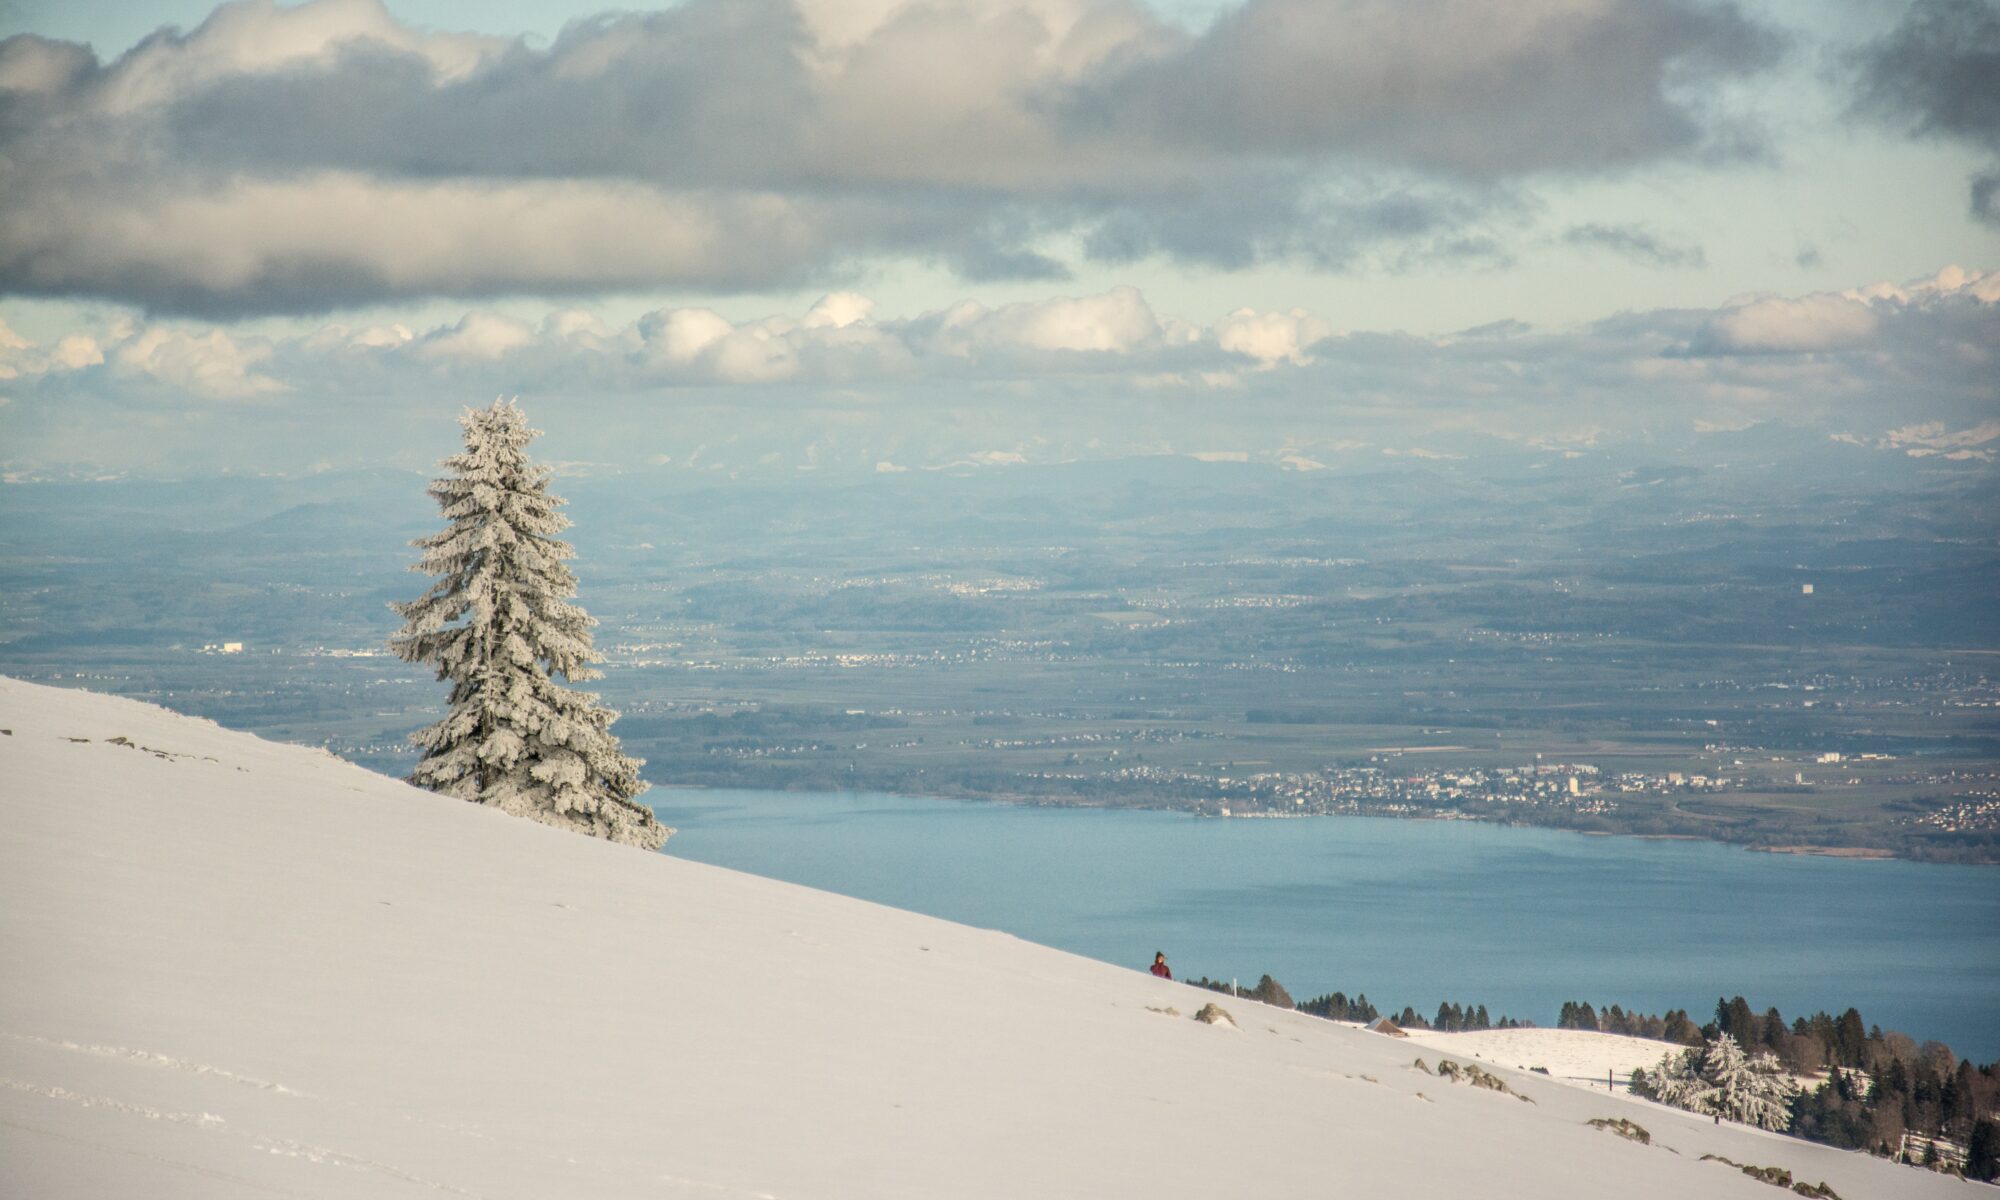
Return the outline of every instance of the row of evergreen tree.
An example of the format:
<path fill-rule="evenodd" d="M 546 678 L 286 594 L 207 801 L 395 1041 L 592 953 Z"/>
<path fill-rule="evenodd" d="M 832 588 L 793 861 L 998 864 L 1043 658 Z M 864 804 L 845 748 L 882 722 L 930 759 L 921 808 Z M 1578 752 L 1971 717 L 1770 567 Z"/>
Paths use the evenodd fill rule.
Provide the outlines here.
<path fill-rule="evenodd" d="M 1701 1026 L 1696 1025 L 1684 1009 L 1672 1010 L 1663 1015 L 1649 1015 L 1626 1011 L 1614 1004 L 1600 1012 L 1587 1002 L 1567 1001 L 1562 1005 L 1556 1028 L 1592 1030 L 1676 1043 L 1693 1047 L 1707 1044 Z"/>
<path fill-rule="evenodd" d="M 1658 1016 L 1625 1011 L 1618 1004 L 1599 1010 L 1587 1002 L 1567 1001 L 1561 1006 L 1557 1028 L 1594 1030 L 1702 1047 L 1726 1033 L 1747 1051 L 1768 1050 L 1793 1074 L 1815 1074 L 1836 1067 L 1870 1071 L 1884 1059 L 1911 1059 L 1919 1048 L 1916 1043 L 1903 1034 L 1868 1025 L 1856 1008 L 1849 1008 L 1837 1016 L 1822 1011 L 1787 1022 L 1775 1006 L 1758 1014 L 1743 996 L 1718 1000 L 1712 1020 L 1697 1026 L 1685 1010 L 1673 1010 Z M 1942 1043 L 1925 1043 L 1921 1049 L 1932 1060 L 1942 1059 L 1948 1071 L 1956 1060 Z"/>
<path fill-rule="evenodd" d="M 1363 993 L 1358 993 L 1351 1001 L 1343 992 L 1335 992 L 1308 1000 L 1297 1006 L 1300 1011 L 1329 1020 L 1364 1022 L 1374 1022 L 1380 1015 L 1376 1008 Z"/>
<path fill-rule="evenodd" d="M 1219 981 L 1204 977 L 1188 980 L 1191 985 L 1255 1000 L 1330 1020 L 1372 1023 L 1382 1015 L 1362 992 L 1351 999 L 1338 991 L 1297 1003 L 1271 975 L 1265 973 L 1254 988 L 1244 989 L 1232 981 Z M 1490 1018 L 1486 1006 L 1447 1002 L 1440 1004 L 1434 1019 L 1427 1019 L 1410 1005 L 1390 1018 L 1393 1023 L 1403 1028 L 1459 1032 L 1522 1027 L 1524 1023 L 1503 1015 L 1497 1023 Z"/>

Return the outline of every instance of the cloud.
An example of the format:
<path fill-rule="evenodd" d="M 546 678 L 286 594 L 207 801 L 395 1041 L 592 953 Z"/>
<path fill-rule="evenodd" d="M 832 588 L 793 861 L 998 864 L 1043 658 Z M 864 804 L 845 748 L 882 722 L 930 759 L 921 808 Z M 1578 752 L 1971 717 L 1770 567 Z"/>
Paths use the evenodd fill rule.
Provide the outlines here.
<path fill-rule="evenodd" d="M 54 363 L 62 369 L 77 370 L 100 364 L 105 360 L 102 350 L 94 338 L 80 334 L 73 334 L 61 338 L 54 347 L 53 355 Z"/>
<path fill-rule="evenodd" d="M 990 310 L 971 300 L 919 319 L 913 327 L 925 349 L 967 360 L 984 353 L 1126 354 L 1163 336 L 1163 327 L 1136 287 L 1120 287 L 1099 295 L 1021 302 Z"/>
<path fill-rule="evenodd" d="M 1862 85 L 1854 106 L 1859 113 L 1921 135 L 1955 140 L 1995 156 L 1997 162 L 1969 180 L 1969 211 L 1979 220 L 2000 229 L 2000 7 L 1987 0 L 1915 0 L 1894 29 L 1861 49 L 1853 59 Z"/>
<path fill-rule="evenodd" d="M 1498 339 L 1521 336 L 1530 333 L 1534 327 L 1513 317 L 1500 320 L 1458 331 L 1450 335 L 1453 339 L 1480 339 L 1485 338 Z"/>
<path fill-rule="evenodd" d="M 1630 261 L 1649 266 L 1673 268 L 1699 268 L 1706 265 L 1705 252 L 1697 245 L 1675 245 L 1639 226 L 1614 226 L 1594 223 L 1571 226 L 1562 234 L 1562 241 L 1572 246 L 1608 250 Z"/>
<path fill-rule="evenodd" d="M 1285 313 L 1260 313 L 1246 307 L 1231 313 L 1216 326 L 1215 339 L 1221 349 L 1255 359 L 1266 368 L 1281 362 L 1303 365 L 1312 361 L 1306 351 L 1315 343 L 1332 335 L 1334 331 L 1330 323 L 1299 308 Z"/>
<path fill-rule="evenodd" d="M 1731 7 L 1688 0 L 1536 0 L 1497 7 L 1474 0 L 1246 0 L 1199 34 L 1127 0 L 991 0 L 859 7 L 830 0 L 708 0 L 574 21 L 550 44 L 422 31 L 397 21 L 377 0 L 235 0 L 186 34 L 165 30 L 109 63 L 82 46 L 26 35 L 0 41 L 0 156 L 9 166 L 10 201 L 0 212 L 0 290 L 16 295 L 105 297 L 169 314 L 312 312 L 406 297 L 586 293 L 664 285 L 724 292 L 804 286 L 884 259 L 925 260 L 973 279 L 1062 280 L 1080 255 L 1111 263 L 1155 256 L 1226 269 L 1282 260 L 1333 270 L 1505 256 L 1497 236 L 1544 182 L 1712 153 L 1747 136 L 1694 99 L 1700 83 L 1757 72 L 1773 57 L 1774 37 Z"/>
<path fill-rule="evenodd" d="M 255 369 L 273 352 L 267 344 L 239 341 L 220 330 L 194 333 L 163 327 L 150 327 L 118 341 L 108 358 L 115 376 L 142 379 L 196 397 L 234 401 L 266 396 L 288 390 L 284 383 Z M 100 354 L 94 361 L 105 361 Z"/>
<path fill-rule="evenodd" d="M 1902 284 L 1878 283 L 1838 293 L 1817 293 L 1796 297 L 1763 296 L 1733 304 L 1709 317 L 1691 339 L 1689 352 L 1699 355 L 1760 354 L 1794 354 L 1863 348 L 1875 342 L 1886 326 L 1899 325 L 1906 330 L 1942 330 L 1954 325 L 1990 326 L 1992 306 L 2000 302 L 2000 272 L 1977 272 L 1950 265 L 1931 277 Z"/>
<path fill-rule="evenodd" d="M 875 307 L 874 301 L 865 296 L 850 292 L 835 292 L 820 299 L 806 315 L 802 323 L 807 329 L 832 328 L 845 328 L 865 320 Z"/>
<path fill-rule="evenodd" d="M 1549 0 L 1494 5 L 1444 0 L 1346 0 L 1253 0 L 1224 14 L 1208 32 L 1082 84 L 1078 109 L 1091 123 L 1128 130 L 1145 141 L 1246 155 L 1339 153 L 1377 164 L 1479 178 L 1507 177 L 1526 171 L 1589 169 L 1695 150 L 1706 137 L 1697 115 L 1670 97 L 1675 82 L 1740 73 L 1766 63 L 1777 48 L 1772 36 L 1730 8 L 1679 3 Z"/>
<path fill-rule="evenodd" d="M 237 402 L 274 397 L 290 391 L 290 386 L 269 372 L 279 347 L 264 339 L 234 336 L 220 329 L 195 330 L 171 325 L 141 325 L 122 318 L 95 333 L 72 332 L 45 348 L 0 323 L 0 378 L 38 385 L 38 404 L 80 388 L 86 397 L 98 388 L 110 395 L 127 396 L 138 392 L 192 405 L 207 401 Z"/>
<path fill-rule="evenodd" d="M 17 295 L 84 294 L 128 300 L 151 310 L 226 318 L 259 311 L 307 310 L 442 292 L 482 296 L 521 291 L 558 292 L 647 285 L 664 278 L 716 287 L 787 283 L 823 232 L 813 226 L 823 215 L 801 213 L 777 198 L 673 196 L 631 186 L 538 181 L 510 184 L 385 182 L 356 175 L 326 175 L 297 180 L 233 180 L 215 187 L 170 185 L 150 196 L 29 189 L 0 209 L 0 282 Z"/>
<path fill-rule="evenodd" d="M 1888 300 L 1900 306 L 1935 303 L 1956 296 L 1968 298 L 1985 305 L 2000 304 L 2000 270 L 1981 272 L 1949 264 L 1931 276 L 1899 284 L 1881 281 L 1842 293 L 1851 298 L 1871 301 Z"/>
<path fill-rule="evenodd" d="M 417 353 L 428 357 L 450 359 L 493 361 L 505 357 L 509 352 L 531 344 L 536 340 L 535 331 L 525 323 L 497 314 L 480 312 L 467 315 L 453 327 L 437 331 L 423 339 Z"/>
<path fill-rule="evenodd" d="M 480 309 L 427 328 L 330 323 L 285 335 L 255 336 L 182 320 L 92 322 L 41 344 L 0 325 L 0 375 L 13 402 L 0 412 L 5 471 L 54 458 L 118 467 L 157 457 L 176 465 L 227 452 L 235 428 L 260 464 L 282 470 L 291 445 L 304 463 L 359 460 L 425 444 L 424 420 L 449 440 L 449 417 L 461 403 L 517 393 L 570 442 L 566 459 L 673 465 L 674 469 L 857 472 L 952 465 L 998 465 L 1216 446 L 1277 467 L 1338 469 L 1365 460 L 1479 453 L 1498 441 L 1524 452 L 1566 453 L 1632 439 L 1714 438 L 1755 426 L 1812 428 L 1897 454 L 1971 463 L 1996 451 L 1992 380 L 2000 365 L 2000 273 L 1950 268 L 1921 279 L 1797 296 L 1748 297 L 1712 308 L 1632 312 L 1571 328 L 1533 328 L 1517 322 L 1442 337 L 1339 329 L 1311 311 L 1239 309 L 1206 324 L 1161 313 L 1134 288 L 989 306 L 970 299 L 909 317 L 886 317 L 861 293 L 832 293 L 799 311 L 736 320 L 701 306 L 667 307 L 619 324 L 572 306 L 532 319 Z M 196 421 L 180 433 L 147 421 L 165 413 Z"/>
<path fill-rule="evenodd" d="M 1819 294 L 1796 298 L 1769 297 L 1749 302 L 1723 312 L 1711 320 L 1696 344 L 1709 353 L 1784 353 L 1836 349 L 1868 339 L 1879 329 L 1880 318 L 1864 301 L 1838 294 Z"/>
<path fill-rule="evenodd" d="M 1888 431 L 1872 441 L 1845 432 L 1833 435 L 1833 440 L 1886 450 L 1898 450 L 1912 458 L 1941 458 L 1948 461 L 1993 463 L 2000 455 L 1993 443 L 2000 442 L 2000 421 L 1985 421 L 1968 428 L 1952 430 L 1943 421 L 1928 421 L 1902 426 Z"/>
<path fill-rule="evenodd" d="M 1886 446 L 1898 448 L 1915 446 L 1938 450 L 1945 450 L 1981 446 L 2000 440 L 2000 421 L 1986 421 L 1972 427 L 1956 431 L 1948 430 L 1942 422 L 1927 422 L 1906 426 L 1889 431 L 1882 440 Z"/>

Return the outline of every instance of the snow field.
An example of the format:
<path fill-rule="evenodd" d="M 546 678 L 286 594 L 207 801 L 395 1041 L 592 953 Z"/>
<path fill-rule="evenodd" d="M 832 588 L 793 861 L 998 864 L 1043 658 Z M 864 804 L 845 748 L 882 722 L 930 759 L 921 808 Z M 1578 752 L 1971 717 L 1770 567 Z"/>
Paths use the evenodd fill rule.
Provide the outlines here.
<path fill-rule="evenodd" d="M 1710 1152 L 1828 1182 L 1849 1200 L 1987 1192 L 1855 1154 L 1693 1120 L 1492 1064 L 1532 1105 L 1416 1071 L 1440 1050 L 1205 992 L 978 930 L 591 839 L 407 787 L 308 749 L 273 745 L 142 704 L 0 679 L 0 972 L 0 1193 L 30 1197 L 558 1197 L 1197 1197 L 1253 1188 L 1268 1195 L 1777 1198 L 1771 1187 L 1699 1158 Z M 1587 1127 L 1587 1119 L 1626 1116 L 1654 1131 L 1650 1148 Z M 1191 1019 L 1212 998 L 1234 1015 L 1236 1031 Z"/>
<path fill-rule="evenodd" d="M 1523 1071 L 1544 1067 L 1553 1079 L 1604 1089 L 1607 1070 L 1613 1072 L 1622 1092 L 1634 1068 L 1653 1069 L 1672 1047 L 1665 1042 L 1594 1031 L 1535 1028 L 1513 1028 L 1451 1033 L 1422 1030 L 1408 1030 L 1410 1043 L 1426 1046 L 1457 1057 L 1476 1059 L 1488 1065 L 1503 1065 Z"/>

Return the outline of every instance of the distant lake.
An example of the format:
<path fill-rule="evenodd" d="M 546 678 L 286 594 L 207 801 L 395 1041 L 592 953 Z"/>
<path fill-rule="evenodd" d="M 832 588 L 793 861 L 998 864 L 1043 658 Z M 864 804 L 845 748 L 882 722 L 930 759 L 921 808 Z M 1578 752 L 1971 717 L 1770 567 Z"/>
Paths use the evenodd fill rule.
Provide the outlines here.
<path fill-rule="evenodd" d="M 1944 1043 L 1981 1063 L 2000 1059 L 2000 868 L 1763 855 L 1719 844 L 1606 837 L 1463 822 L 1349 818 L 1203 820 L 1166 812 L 1040 808 L 871 794 L 656 790 L 648 798 L 677 833 L 666 852 L 941 917 L 1141 970 L 1163 949 L 1179 977 L 1240 978 L 1247 987 L 1268 971 L 1299 1000 L 1337 990 L 1363 993 L 1385 1012 L 1412 1005 L 1429 1017 L 1448 999 L 1548 1025 L 1569 998 L 1653 1013 L 1685 1007 L 1698 1024 L 1711 1019 L 1717 997 L 1744 994 L 1759 1014 L 1775 1004 L 1787 1018 L 1856 1006 L 1869 1023 Z"/>

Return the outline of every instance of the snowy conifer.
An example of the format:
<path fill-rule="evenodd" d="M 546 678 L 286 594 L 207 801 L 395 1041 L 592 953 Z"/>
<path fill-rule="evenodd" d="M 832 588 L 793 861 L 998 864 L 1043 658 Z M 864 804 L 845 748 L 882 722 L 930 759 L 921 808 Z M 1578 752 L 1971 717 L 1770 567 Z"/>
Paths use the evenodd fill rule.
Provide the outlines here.
<path fill-rule="evenodd" d="M 1701 1049 L 1668 1053 L 1648 1078 L 1648 1091 L 1654 1100 L 1692 1111 L 1780 1131 L 1789 1128 L 1791 1088 L 1784 1078 L 1777 1058 L 1766 1051 L 1747 1056 L 1733 1037 L 1723 1033 Z"/>
<path fill-rule="evenodd" d="M 531 463 L 524 450 L 536 435 L 517 408 L 505 400 L 461 415 L 466 450 L 442 461 L 449 474 L 429 487 L 448 521 L 444 531 L 412 542 L 425 552 L 413 569 L 439 578 L 417 601 L 392 605 L 406 623 L 390 644 L 405 661 L 430 663 L 451 689 L 444 719 L 411 736 L 424 755 L 409 780 L 431 790 L 621 843 L 657 849 L 670 833 L 636 797 L 648 787 L 609 729 L 618 714 L 599 705 L 597 697 L 556 683 L 597 678 L 589 615 L 572 602 L 577 582 L 566 564 L 573 549 L 555 536 L 571 524 L 555 510 L 563 501 L 547 493 L 549 471 Z"/>
<path fill-rule="evenodd" d="M 1698 1052 L 1693 1050 L 1678 1050 L 1667 1052 L 1646 1079 L 1646 1088 L 1643 1094 L 1662 1103 L 1683 1108 L 1691 1107 L 1689 1101 L 1700 1083 L 1695 1067 Z"/>

